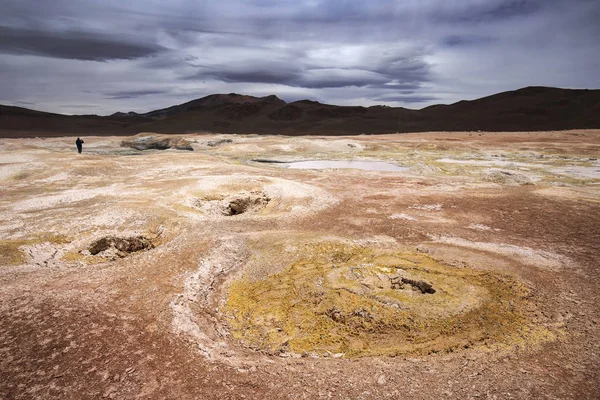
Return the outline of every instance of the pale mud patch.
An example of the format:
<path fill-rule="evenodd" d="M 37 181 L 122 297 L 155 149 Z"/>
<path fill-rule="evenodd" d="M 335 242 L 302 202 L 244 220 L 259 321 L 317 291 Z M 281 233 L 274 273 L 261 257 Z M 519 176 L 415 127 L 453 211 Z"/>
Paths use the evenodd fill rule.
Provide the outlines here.
<path fill-rule="evenodd" d="M 183 292 L 175 297 L 170 304 L 173 313 L 172 326 L 173 332 L 191 343 L 209 360 L 217 360 L 235 365 L 239 364 L 242 360 L 241 356 L 233 358 L 236 354 L 228 340 L 229 334 L 226 328 L 217 318 L 219 303 L 219 279 L 234 270 L 239 269 L 248 256 L 248 250 L 242 238 L 228 237 L 223 237 L 220 241 L 206 257 L 199 262 L 198 269 L 183 276 Z"/>
<path fill-rule="evenodd" d="M 38 162 L 30 162 L 28 163 L 0 163 L 0 180 L 19 180 L 20 177 L 25 177 L 33 171 L 42 169 L 48 165 Z"/>
<path fill-rule="evenodd" d="M 497 254 L 506 256 L 516 260 L 520 263 L 542 269 L 546 269 L 554 271 L 558 271 L 564 268 L 573 266 L 573 262 L 568 257 L 555 253 L 542 250 L 537 250 L 527 247 L 522 247 L 508 244 L 484 242 L 476 242 L 461 238 L 454 237 L 430 235 L 431 242 L 440 243 Z"/>
<path fill-rule="evenodd" d="M 574 167 L 559 168 L 551 169 L 550 172 L 559 175 L 564 175 L 579 179 L 600 179 L 600 165 L 593 167 Z"/>
<path fill-rule="evenodd" d="M 276 165 L 281 165 L 291 169 L 313 169 L 317 170 L 342 169 L 354 169 L 370 171 L 389 172 L 405 172 L 410 168 L 382 161 L 352 160 L 308 160 L 306 161 L 298 161 L 283 163 L 276 163 Z"/>
<path fill-rule="evenodd" d="M 282 144 L 272 144 L 267 146 L 266 150 L 275 151 L 291 152 L 314 153 L 328 153 L 337 152 L 362 151 L 366 148 L 360 141 L 349 139 L 336 139 L 316 138 L 312 139 L 302 138 L 292 138 L 289 142 Z"/>
<path fill-rule="evenodd" d="M 504 160 L 486 160 L 464 159 L 441 158 L 434 161 L 441 163 L 454 164 L 477 166 L 481 166 L 485 167 L 498 166 L 510 168 L 517 167 L 522 167 L 531 168 L 539 166 L 535 164 Z"/>
<path fill-rule="evenodd" d="M 29 153 L 33 153 L 35 152 L 21 153 L 3 153 L 0 159 L 0 165 L 5 164 L 14 164 L 18 163 L 27 164 L 34 162 L 37 158 L 37 154 L 27 154 Z"/>
<path fill-rule="evenodd" d="M 63 266 L 66 264 L 60 260 L 66 252 L 65 248 L 49 242 L 43 242 L 30 245 L 21 246 L 20 250 L 22 251 L 25 257 L 25 264 L 32 265 L 39 267 L 58 267 Z"/>
<path fill-rule="evenodd" d="M 88 189 L 76 189 L 66 190 L 55 194 L 39 196 L 34 197 L 19 201 L 12 204 L 13 211 L 30 211 L 50 208 L 55 207 L 70 207 L 79 202 L 95 198 L 100 196 L 121 197 L 134 194 L 136 193 L 124 185 L 115 184 L 110 186 Z"/>
<path fill-rule="evenodd" d="M 197 184 L 183 188 L 176 193 L 176 197 L 184 199 L 180 204 L 188 207 L 192 210 L 197 210 L 206 217 L 238 216 L 243 217 L 262 217 L 287 213 L 300 214 L 308 214 L 313 213 L 335 204 L 338 200 L 323 189 L 307 184 L 276 178 L 241 175 L 226 175 L 222 176 L 205 176 L 198 180 Z"/>
<path fill-rule="evenodd" d="M 131 208 L 131 206 L 127 207 L 122 205 L 119 207 L 104 207 L 97 212 L 92 213 L 88 216 L 85 215 L 77 219 L 79 220 L 78 225 L 82 225 L 91 226 L 97 228 L 117 228 L 121 226 L 133 227 L 137 225 L 142 226 L 147 223 L 148 216 Z"/>
<path fill-rule="evenodd" d="M 416 221 L 418 219 L 410 215 L 403 213 L 399 213 L 397 214 L 393 214 L 387 218 L 395 220 Z"/>
<path fill-rule="evenodd" d="M 52 175 L 49 177 L 42 179 L 36 180 L 36 184 L 42 183 L 40 184 L 49 184 L 61 182 L 68 182 L 72 179 L 71 175 L 67 172 L 63 172 L 56 174 Z"/>
<path fill-rule="evenodd" d="M 492 231 L 493 228 L 484 224 L 480 224 L 474 223 L 468 226 L 469 229 L 481 231 Z"/>
<path fill-rule="evenodd" d="M 425 211 L 440 211 L 444 208 L 442 204 L 417 204 L 407 207 L 410 209 L 420 210 Z"/>

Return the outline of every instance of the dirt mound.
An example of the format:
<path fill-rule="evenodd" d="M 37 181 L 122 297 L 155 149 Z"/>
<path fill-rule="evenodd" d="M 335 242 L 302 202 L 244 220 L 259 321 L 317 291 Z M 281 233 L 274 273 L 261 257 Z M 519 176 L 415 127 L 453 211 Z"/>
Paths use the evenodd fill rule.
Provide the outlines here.
<path fill-rule="evenodd" d="M 219 139 L 221 140 L 216 140 L 207 142 L 206 145 L 209 147 L 216 147 L 225 144 L 229 144 L 233 143 L 233 140 L 229 139 Z"/>
<path fill-rule="evenodd" d="M 177 150 L 185 150 L 192 151 L 194 150 L 189 141 L 180 137 L 166 137 L 144 136 L 135 139 L 122 141 L 121 143 L 121 147 L 129 147 L 138 150 L 165 150 L 173 148 Z"/>
<path fill-rule="evenodd" d="M 484 173 L 482 179 L 487 182 L 490 182 L 505 185 L 511 185 L 515 186 L 520 185 L 534 185 L 531 179 L 525 175 L 511 171 L 499 170 L 493 169 Z"/>

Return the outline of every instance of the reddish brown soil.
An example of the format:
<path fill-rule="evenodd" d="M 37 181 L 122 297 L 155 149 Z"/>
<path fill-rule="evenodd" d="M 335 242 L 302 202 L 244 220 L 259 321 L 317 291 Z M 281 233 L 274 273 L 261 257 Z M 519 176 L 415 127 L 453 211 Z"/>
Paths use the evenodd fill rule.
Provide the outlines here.
<path fill-rule="evenodd" d="M 330 172 L 293 170 L 235 164 L 242 154 L 236 150 L 209 150 L 182 155 L 171 153 L 117 159 L 92 153 L 66 165 L 64 160 L 76 156 L 65 151 L 72 146 L 70 137 L 62 147 L 48 147 L 48 141 L 2 141 L 2 154 L 25 155 L 56 173 L 80 168 L 78 177 L 59 190 L 87 190 L 108 177 L 110 182 L 135 181 L 141 190 L 158 189 L 123 199 L 115 195 L 70 203 L 50 204 L 43 209 L 21 211 L 10 207 L 43 193 L 45 186 L 28 176 L 17 181 L 5 179 L 1 206 L 3 241 L 29 238 L 56 218 L 57 233 L 84 237 L 88 232 L 64 221 L 104 214 L 110 205 L 139 208 L 148 219 L 165 216 L 169 234 L 154 250 L 101 263 L 83 262 L 43 266 L 32 263 L 0 266 L 0 399 L 246 399 L 317 398 L 350 399 L 538 399 L 600 399 L 600 200 L 599 179 L 556 184 L 547 181 L 525 186 L 482 183 L 467 171 L 460 174 L 409 175 L 348 170 Z M 172 300 L 183 291 L 185 273 L 192 273 L 223 237 L 254 237 L 273 232 L 280 237 L 295 232 L 357 240 L 385 237 L 407 248 L 417 248 L 447 263 L 512 273 L 530 287 L 540 322 L 558 334 L 554 340 L 529 343 L 525 347 L 497 350 L 481 348 L 427 356 L 344 358 L 285 358 L 258 354 L 231 342 L 232 360 L 205 358 L 194 339 L 173 332 Z M 204 166 L 200 174 L 215 175 L 247 174 L 293 181 L 321 188 L 339 201 L 310 214 L 284 214 L 262 219 L 226 217 L 192 221 L 175 209 L 165 210 L 160 196 L 164 192 L 176 193 L 178 186 L 195 180 L 189 172 L 198 165 Z M 558 156 L 596 158 L 600 153 L 600 131 L 580 131 L 563 133 L 513 134 L 432 133 L 359 138 L 359 144 L 403 152 L 434 147 L 441 157 L 458 151 L 537 152 Z M 559 268 L 535 266 L 515 254 L 436 241 L 435 237 L 459 238 L 475 243 L 515 246 L 555 254 L 570 260 Z M 185 171 L 167 170 L 168 180 L 157 173 L 147 181 L 138 181 L 140 172 L 166 165 L 187 166 Z M 295 143 L 292 139 L 270 138 L 256 145 Z M 197 315 L 219 318 L 216 311 L 191 307 Z M 415 220 L 389 219 L 394 213 L 409 213 Z M 27 223 L 20 233 L 8 226 L 21 220 Z M 441 204 L 439 211 L 423 209 L 418 206 Z M 252 240 L 244 251 L 252 254 Z M 473 229 L 474 224 L 492 229 Z M 127 170 L 139 175 L 127 177 Z"/>

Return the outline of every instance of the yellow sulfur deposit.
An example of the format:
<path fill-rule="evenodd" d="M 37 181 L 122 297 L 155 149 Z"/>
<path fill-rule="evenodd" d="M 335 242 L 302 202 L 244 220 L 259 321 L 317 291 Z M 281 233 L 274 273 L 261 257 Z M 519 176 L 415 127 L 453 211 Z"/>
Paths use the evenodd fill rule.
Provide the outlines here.
<path fill-rule="evenodd" d="M 302 252 L 304 256 L 282 271 L 261 280 L 240 279 L 231 284 L 226 304 L 227 320 L 234 338 L 249 347 L 275 353 L 284 351 L 326 353 L 343 353 L 347 356 L 418 354 L 453 351 L 478 345 L 510 344 L 522 339 L 524 332 L 529 330 L 524 311 L 528 289 L 513 277 L 493 272 L 447 266 L 425 255 L 417 253 L 384 253 L 358 246 L 331 242 L 307 245 Z"/>

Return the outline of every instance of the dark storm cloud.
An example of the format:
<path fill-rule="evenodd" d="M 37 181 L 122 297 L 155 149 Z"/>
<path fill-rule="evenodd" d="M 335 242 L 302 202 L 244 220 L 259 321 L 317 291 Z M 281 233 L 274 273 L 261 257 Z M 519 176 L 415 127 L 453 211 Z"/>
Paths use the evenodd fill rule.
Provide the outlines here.
<path fill-rule="evenodd" d="M 474 46 L 487 44 L 491 44 L 494 40 L 494 39 L 488 37 L 484 37 L 473 35 L 452 35 L 446 37 L 442 39 L 442 44 L 449 47 L 460 46 Z"/>
<path fill-rule="evenodd" d="M 543 0 L 493 0 L 477 4 L 473 4 L 466 8 L 453 10 L 449 12 L 438 12 L 436 16 L 438 20 L 448 22 L 476 23 L 493 21 L 518 17 L 524 17 L 542 9 L 544 2 Z"/>
<path fill-rule="evenodd" d="M 294 87 L 315 88 L 335 88 L 351 86 L 361 87 L 388 82 L 391 78 L 366 70 L 336 69 L 321 68 L 311 69 L 307 68 L 303 70 L 290 68 L 284 69 L 266 67 L 259 69 L 251 65 L 245 70 L 244 66 L 230 67 L 222 67 L 217 70 L 200 72 L 182 79 L 197 80 L 214 79 L 226 82 L 234 82 L 241 83 L 246 82 L 272 84 L 281 84 Z"/>
<path fill-rule="evenodd" d="M 200 74 L 199 77 L 204 78 L 208 77 L 227 82 L 242 82 L 261 83 L 284 84 L 289 85 L 297 75 L 297 73 L 284 70 L 276 71 L 278 70 L 252 69 L 247 71 L 230 71 L 224 70 L 211 72 L 207 74 Z"/>
<path fill-rule="evenodd" d="M 133 59 L 148 56 L 161 51 L 161 46 L 125 42 L 120 38 L 110 35 L 96 35 L 86 32 L 77 31 L 57 32 L 51 32 L 0 26 L 0 52 L 7 54 L 19 54 L 34 55 L 58 58 L 83 60 L 104 61 L 115 59 Z"/>
<path fill-rule="evenodd" d="M 0 9 L 0 103 L 30 102 L 48 110 L 68 112 L 71 105 L 96 103 L 106 113 L 122 110 L 148 111 L 214 93 L 237 92 L 260 96 L 276 94 L 289 100 L 308 98 L 330 103 L 371 105 L 380 103 L 429 105 L 434 102 L 448 103 L 529 85 L 600 87 L 600 57 L 597 42 L 600 31 L 600 5 L 597 0 L 406 0 L 222 0 L 218 1 L 110 0 L 3 0 Z"/>
<path fill-rule="evenodd" d="M 168 90 L 134 90 L 132 91 L 121 91 L 106 93 L 108 99 L 132 99 L 144 96 L 160 94 L 168 93 Z"/>

